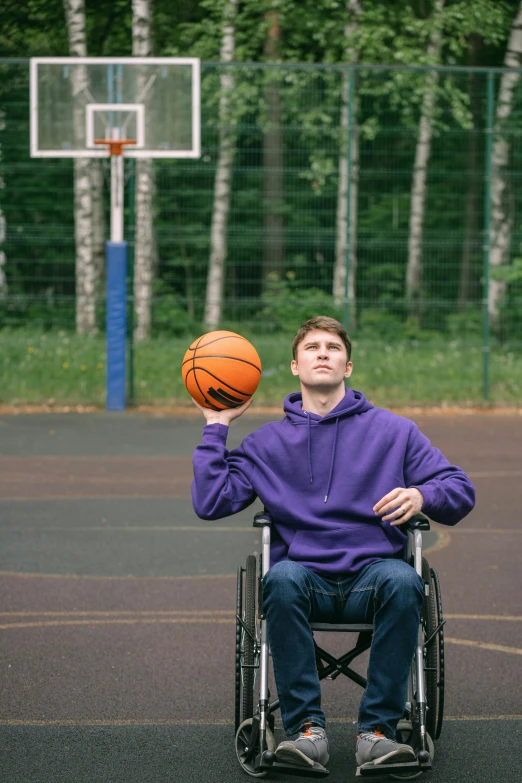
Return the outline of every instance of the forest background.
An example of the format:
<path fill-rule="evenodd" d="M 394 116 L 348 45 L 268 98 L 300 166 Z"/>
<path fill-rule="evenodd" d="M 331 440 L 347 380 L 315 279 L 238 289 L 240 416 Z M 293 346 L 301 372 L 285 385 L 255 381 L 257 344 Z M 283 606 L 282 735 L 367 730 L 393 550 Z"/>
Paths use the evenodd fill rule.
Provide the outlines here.
<path fill-rule="evenodd" d="M 128 289 L 130 402 L 188 401 L 179 376 L 181 360 L 189 341 L 214 328 L 233 329 L 252 339 L 261 354 L 264 372 L 257 399 L 275 405 L 290 389 L 290 339 L 302 320 L 322 312 L 346 323 L 354 342 L 354 386 L 382 405 L 519 405 L 522 388 L 519 348 L 522 341 L 521 146 L 522 3 L 511 0 L 322 0 L 179 0 L 2 0 L 0 39 L 0 403 L 103 403 L 104 390 L 104 245 L 109 229 L 108 160 L 31 160 L 29 152 L 29 58 L 33 56 L 196 56 L 202 60 L 202 154 L 200 160 L 126 161 L 126 237 L 133 252 Z"/>

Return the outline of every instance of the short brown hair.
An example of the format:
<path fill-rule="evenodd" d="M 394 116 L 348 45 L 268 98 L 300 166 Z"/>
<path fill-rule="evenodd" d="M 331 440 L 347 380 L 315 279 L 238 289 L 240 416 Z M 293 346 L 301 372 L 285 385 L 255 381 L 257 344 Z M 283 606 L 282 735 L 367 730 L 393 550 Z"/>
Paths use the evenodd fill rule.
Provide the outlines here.
<path fill-rule="evenodd" d="M 299 344 L 310 331 L 317 329 L 337 334 L 342 340 L 347 352 L 347 361 L 349 361 L 351 356 L 351 341 L 344 326 L 340 322 L 333 318 L 326 316 L 317 316 L 303 323 L 295 335 L 292 345 L 293 358 L 296 359 L 297 355 L 297 349 Z"/>

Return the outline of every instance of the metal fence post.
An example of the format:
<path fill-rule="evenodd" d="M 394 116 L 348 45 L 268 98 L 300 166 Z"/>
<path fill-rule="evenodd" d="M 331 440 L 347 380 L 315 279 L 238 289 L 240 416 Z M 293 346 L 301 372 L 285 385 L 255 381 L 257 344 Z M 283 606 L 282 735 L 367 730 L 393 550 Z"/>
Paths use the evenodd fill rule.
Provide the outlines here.
<path fill-rule="evenodd" d="M 352 174 L 352 134 L 353 112 L 354 76 L 354 69 L 350 68 L 347 84 L 348 93 L 347 97 L 348 119 L 347 137 L 346 141 L 347 147 L 347 172 L 346 221 L 345 254 L 345 280 L 344 303 L 344 325 L 347 331 L 350 329 L 350 313 L 349 290 L 349 282 L 351 259 L 351 182 Z"/>
<path fill-rule="evenodd" d="M 494 74 L 489 70 L 487 78 L 486 132 L 486 139 L 484 205 L 484 233 L 483 256 L 483 400 L 486 404 L 489 400 L 489 360 L 490 347 L 489 300 L 489 280 L 491 237 L 491 193 L 492 171 L 492 154 L 494 123 Z"/>

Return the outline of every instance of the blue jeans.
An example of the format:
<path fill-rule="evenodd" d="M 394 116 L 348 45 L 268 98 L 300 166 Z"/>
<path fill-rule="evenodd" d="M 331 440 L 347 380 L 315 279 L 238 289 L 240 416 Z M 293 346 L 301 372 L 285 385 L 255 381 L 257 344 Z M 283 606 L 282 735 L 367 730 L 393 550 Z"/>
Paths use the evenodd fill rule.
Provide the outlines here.
<path fill-rule="evenodd" d="M 397 722 L 404 716 L 407 680 L 417 640 L 424 592 L 423 581 L 412 567 L 402 560 L 383 559 L 366 566 L 357 574 L 346 577 L 326 578 L 293 561 L 284 561 L 272 566 L 263 579 L 263 595 L 269 641 L 284 730 L 288 736 L 297 733 L 308 720 L 325 728 L 326 720 L 321 707 L 321 694 L 310 622 L 355 623 L 375 623 L 367 676 L 367 684 L 359 709 L 358 732 L 380 730 L 389 738 L 395 739 Z"/>

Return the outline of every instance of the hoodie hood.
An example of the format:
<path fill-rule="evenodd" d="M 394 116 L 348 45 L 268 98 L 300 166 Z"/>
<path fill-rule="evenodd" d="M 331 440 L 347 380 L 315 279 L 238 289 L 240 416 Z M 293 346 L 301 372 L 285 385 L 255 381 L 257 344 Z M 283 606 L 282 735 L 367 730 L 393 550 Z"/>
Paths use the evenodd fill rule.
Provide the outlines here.
<path fill-rule="evenodd" d="M 344 397 L 333 410 L 323 417 L 317 414 L 304 411 L 302 405 L 302 393 L 292 393 L 285 398 L 284 405 L 284 410 L 289 421 L 294 425 L 306 425 L 308 433 L 307 444 L 308 467 L 310 483 L 313 483 L 312 457 L 312 423 L 315 425 L 335 421 L 335 429 L 330 459 L 330 466 L 324 503 L 327 502 L 332 482 L 338 437 L 339 419 L 362 413 L 373 408 L 372 404 L 367 401 L 363 393 L 347 388 Z"/>
<path fill-rule="evenodd" d="M 362 392 L 346 388 L 344 397 L 333 410 L 323 417 L 317 414 L 307 412 L 303 410 L 302 403 L 302 392 L 291 393 L 284 399 L 284 410 L 286 415 L 293 424 L 307 424 L 307 418 L 318 423 L 332 419 L 359 414 L 371 409 L 374 407 L 366 398 Z"/>

